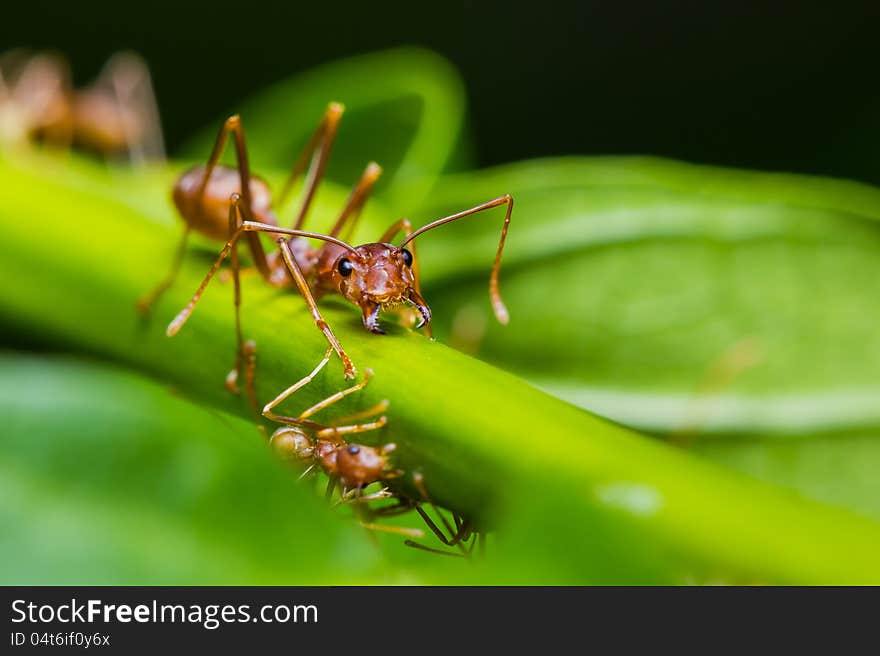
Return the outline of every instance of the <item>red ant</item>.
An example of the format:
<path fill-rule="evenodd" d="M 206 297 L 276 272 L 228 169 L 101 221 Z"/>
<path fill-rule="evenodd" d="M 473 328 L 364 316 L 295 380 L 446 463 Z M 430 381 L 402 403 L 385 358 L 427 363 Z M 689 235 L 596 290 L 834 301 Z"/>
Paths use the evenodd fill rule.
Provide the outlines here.
<path fill-rule="evenodd" d="M 328 476 L 327 497 L 332 495 L 338 482 L 342 485 L 340 501 L 361 504 L 394 497 L 398 503 L 375 510 L 361 512 L 369 518 L 386 517 L 415 509 L 440 542 L 452 547 L 459 547 L 464 555 L 469 555 L 479 538 L 481 546 L 483 534 L 476 533 L 471 522 L 453 513 L 454 529 L 432 502 L 420 473 L 415 473 L 411 478 L 421 498 L 418 502 L 407 496 L 390 492 L 387 487 L 370 494 L 362 494 L 364 488 L 374 483 L 385 484 L 403 476 L 404 472 L 391 464 L 390 457 L 397 445 L 391 443 L 376 447 L 346 442 L 342 436 L 375 430 L 387 424 L 385 414 L 367 423 L 344 425 L 340 424 L 372 417 L 387 410 L 389 403 L 385 400 L 359 413 L 338 419 L 330 426 L 321 425 L 309 419 L 317 412 L 366 387 L 373 373 L 369 368 L 361 382 L 335 393 L 294 417 L 276 414 L 274 408 L 313 380 L 330 359 L 332 351 L 329 347 L 324 357 L 311 373 L 279 394 L 263 408 L 262 416 L 285 425 L 272 433 L 270 445 L 284 460 L 308 463 L 302 478 L 318 467 Z M 381 525 L 362 519 L 361 524 L 368 528 L 423 538 L 422 531 Z M 430 504 L 448 532 L 448 538 L 421 506 L 426 502 Z M 431 548 L 407 539 L 404 544 L 430 552 L 448 555 L 460 555 Z M 480 536 L 467 548 L 463 547 L 472 536 Z"/>
<path fill-rule="evenodd" d="M 109 157 L 125 153 L 133 162 L 148 158 L 164 159 L 164 150 L 157 106 L 148 69 L 140 57 L 130 52 L 117 53 L 110 58 L 96 80 L 87 87 L 76 90 L 72 87 L 68 65 L 62 57 L 42 53 L 30 56 L 20 50 L 4 54 L 4 64 L 0 69 L 0 141 L 13 144 L 38 141 L 64 147 L 75 144 Z"/>
<path fill-rule="evenodd" d="M 263 408 L 263 416 L 285 425 L 273 432 L 269 443 L 281 459 L 309 464 L 301 478 L 318 467 L 328 476 L 327 497 L 331 497 L 338 482 L 342 484 L 340 501 L 360 504 L 392 496 L 386 489 L 367 495 L 362 494 L 363 489 L 375 482 L 385 483 L 404 474 L 390 464 L 389 455 L 397 448 L 392 442 L 379 448 L 346 442 L 342 436 L 366 432 L 381 428 L 388 422 L 384 414 L 368 422 L 344 425 L 340 424 L 374 417 L 388 409 L 388 401 L 384 400 L 367 410 L 338 419 L 328 426 L 311 421 L 312 415 L 336 403 L 345 397 L 366 387 L 374 372 L 367 369 L 361 382 L 335 393 L 294 417 L 276 414 L 272 409 L 313 380 L 330 359 L 332 351 L 329 347 L 325 356 L 312 372 L 285 390 Z M 383 530 L 414 537 L 423 537 L 423 531 L 378 525 L 361 520 L 362 525 L 373 530 Z"/>
<path fill-rule="evenodd" d="M 310 154 L 315 150 L 300 210 L 292 229 L 279 228 L 271 207 L 271 196 L 265 183 L 250 174 L 243 130 L 238 116 L 229 117 L 221 129 L 207 166 L 190 169 L 176 182 L 174 200 L 187 225 L 183 245 L 191 228 L 218 239 L 225 232 L 228 240 L 191 300 L 168 326 L 167 335 L 174 336 L 186 322 L 221 263 L 231 253 L 235 292 L 235 304 L 238 351 L 235 368 L 228 379 L 230 390 L 247 355 L 240 328 L 237 242 L 244 235 L 257 269 L 271 285 L 282 286 L 293 282 L 306 302 L 314 322 L 343 363 L 345 378 L 354 378 L 356 369 L 318 308 L 314 297 L 334 291 L 361 308 L 365 327 L 373 333 L 384 333 L 378 323 L 379 310 L 401 303 L 411 304 L 422 316 L 417 328 L 430 324 L 431 312 L 421 295 L 416 253 L 404 247 L 417 237 L 436 227 L 500 205 L 508 206 L 489 283 L 490 296 L 496 317 L 503 324 L 510 319 L 498 289 L 498 273 L 514 201 L 509 194 L 432 222 L 414 231 L 408 219 L 399 219 L 375 242 L 355 247 L 338 238 L 344 228 L 350 231 L 382 169 L 371 162 L 352 192 L 337 221 L 327 235 L 301 230 L 311 200 L 321 179 L 343 107 L 331 103 L 317 132 L 295 165 L 282 192 L 282 199 L 306 166 Z M 229 133 L 233 133 L 239 171 L 217 165 Z M 146 309 L 174 278 L 184 251 L 181 245 L 170 276 L 139 305 Z M 275 234 L 278 251 L 272 259 L 266 256 L 258 237 L 259 231 Z M 400 231 L 406 236 L 399 246 L 392 245 L 389 241 Z M 314 250 L 305 238 L 325 241 L 323 246 Z"/>
<path fill-rule="evenodd" d="M 243 340 L 239 311 L 241 299 L 237 248 L 231 248 L 236 244 L 243 216 L 249 220 L 258 219 L 262 226 L 274 226 L 278 223 L 273 208 L 272 195 L 267 184 L 261 178 L 251 175 L 243 130 L 239 116 L 230 116 L 221 127 L 207 164 L 193 167 L 179 177 L 173 188 L 173 200 L 184 223 L 184 230 L 169 273 L 151 292 L 138 300 L 138 310 L 145 314 L 172 284 L 178 274 L 186 249 L 189 236 L 193 230 L 218 242 L 232 239 L 223 252 L 232 251 L 237 348 L 235 364 L 227 378 L 226 385 L 231 392 L 238 393 L 237 381 L 242 365 L 253 366 L 255 344 Z M 339 103 L 330 103 L 314 133 L 297 159 L 279 196 L 279 203 L 283 203 L 297 179 L 308 169 L 302 200 L 294 225 L 298 229 L 305 219 L 323 174 L 344 108 Z M 256 233 L 251 232 L 245 236 L 254 266 L 269 284 L 280 287 L 290 284 L 285 261 L 273 253 L 268 258 Z M 372 162 L 367 168 L 340 215 L 338 232 L 350 217 L 357 217 L 382 168 Z M 206 285 L 219 266 L 219 261 L 200 287 L 197 296 L 168 329 L 168 334 L 173 335 L 179 330 Z M 237 156 L 237 169 L 225 166 L 218 163 L 231 133 Z M 252 383 L 253 371 L 248 369 L 248 392 L 251 404 L 256 411 L 256 402 Z M 336 339 L 325 323 L 324 330 L 332 344 Z M 335 242 L 335 237 L 302 233 Z M 294 276 L 295 283 L 301 290 L 306 283 Z M 306 285 L 307 301 L 314 303 Z"/>
<path fill-rule="evenodd" d="M 277 414 L 274 408 L 313 380 L 329 361 L 332 352 L 330 348 L 311 373 L 286 389 L 264 406 L 262 413 L 266 418 L 285 425 L 273 433 L 269 442 L 284 459 L 311 462 L 304 475 L 319 466 L 332 481 L 327 494 L 331 495 L 337 481 L 341 482 L 343 498 L 352 490 L 359 490 L 371 483 L 396 477 L 400 473 L 390 467 L 386 456 L 395 449 L 395 444 L 389 444 L 379 449 L 347 443 L 342 436 L 376 430 L 387 424 L 385 414 L 365 423 L 341 425 L 350 422 L 373 417 L 385 411 L 389 404 L 387 399 L 364 411 L 336 420 L 330 427 L 309 420 L 312 415 L 365 388 L 374 373 L 368 368 L 361 382 L 333 394 L 294 417 Z"/>

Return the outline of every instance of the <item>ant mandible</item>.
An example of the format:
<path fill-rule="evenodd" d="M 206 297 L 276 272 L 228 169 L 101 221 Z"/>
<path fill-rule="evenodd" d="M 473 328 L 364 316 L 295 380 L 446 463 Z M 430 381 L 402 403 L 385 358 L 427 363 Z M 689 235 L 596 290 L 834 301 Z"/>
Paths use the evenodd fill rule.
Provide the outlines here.
<path fill-rule="evenodd" d="M 75 144 L 108 157 L 125 153 L 133 161 L 164 158 L 164 149 L 158 111 L 148 67 L 139 56 L 130 52 L 117 53 L 110 58 L 95 81 L 82 89 L 73 89 L 67 62 L 59 56 L 41 53 L 30 55 L 22 51 L 12 51 L 3 55 L 0 67 L 0 113 L 5 115 L 0 141 L 16 145 L 23 142 L 42 141 L 57 146 L 68 147 Z"/>
<path fill-rule="evenodd" d="M 513 197 L 505 195 L 466 210 L 435 220 L 414 231 L 409 220 L 405 218 L 395 221 L 377 241 L 354 247 L 338 237 L 347 224 L 356 220 L 381 169 L 371 163 L 351 194 L 346 205 L 328 235 L 301 230 L 309 202 L 321 177 L 341 106 L 332 104 L 327 116 L 336 115 L 332 134 L 321 130 L 312 139 L 323 143 L 306 188 L 305 200 L 292 229 L 279 228 L 271 213 L 268 190 L 262 182 L 257 183 L 255 194 L 248 167 L 244 134 L 238 116 L 229 118 L 219 135 L 207 168 L 201 167 L 184 174 L 175 189 L 175 199 L 182 215 L 194 227 L 198 227 L 197 219 L 210 210 L 215 236 L 219 233 L 221 198 L 229 198 L 227 228 L 233 232 L 190 301 L 168 325 L 167 335 L 175 335 L 188 319 L 209 283 L 226 257 L 232 254 L 233 275 L 236 282 L 235 305 L 239 347 L 238 367 L 242 361 L 243 345 L 240 333 L 237 243 L 243 235 L 247 239 L 257 268 L 271 284 L 282 285 L 292 279 L 307 304 L 314 322 L 342 361 L 346 378 L 355 378 L 355 367 L 317 307 L 315 296 L 334 291 L 361 308 L 364 326 L 372 333 L 383 334 L 377 318 L 381 310 L 400 303 L 411 304 L 422 316 L 417 328 L 430 324 L 431 312 L 420 291 L 418 262 L 413 240 L 434 228 L 501 205 L 507 208 L 489 283 L 490 297 L 495 315 L 501 323 L 508 323 L 509 316 L 499 292 L 498 274 L 513 207 Z M 230 131 L 234 133 L 241 195 L 232 190 L 234 170 L 215 166 Z M 269 260 L 264 256 L 257 234 L 261 232 L 275 234 L 279 257 Z M 285 194 L 304 165 L 306 151 L 285 186 Z M 325 241 L 324 245 L 314 250 L 305 238 Z M 397 247 L 389 242 L 401 231 L 405 239 Z M 412 242 L 413 250 L 405 248 Z"/>

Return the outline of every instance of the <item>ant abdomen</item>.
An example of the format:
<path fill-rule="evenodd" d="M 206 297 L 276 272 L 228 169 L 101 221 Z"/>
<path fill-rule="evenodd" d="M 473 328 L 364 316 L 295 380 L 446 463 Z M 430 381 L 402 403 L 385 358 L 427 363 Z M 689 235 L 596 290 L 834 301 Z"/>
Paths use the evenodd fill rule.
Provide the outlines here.
<path fill-rule="evenodd" d="M 240 176 L 236 169 L 223 166 L 216 166 L 205 184 L 205 165 L 199 165 L 188 170 L 179 178 L 173 189 L 173 200 L 181 216 L 190 227 L 208 237 L 220 241 L 226 241 L 229 236 L 229 213 L 230 197 L 241 192 Z M 251 203 L 249 208 L 254 220 L 271 225 L 277 225 L 277 220 L 272 208 L 272 195 L 267 183 L 259 177 L 251 175 L 249 182 Z M 203 195 L 200 189 L 205 185 Z"/>

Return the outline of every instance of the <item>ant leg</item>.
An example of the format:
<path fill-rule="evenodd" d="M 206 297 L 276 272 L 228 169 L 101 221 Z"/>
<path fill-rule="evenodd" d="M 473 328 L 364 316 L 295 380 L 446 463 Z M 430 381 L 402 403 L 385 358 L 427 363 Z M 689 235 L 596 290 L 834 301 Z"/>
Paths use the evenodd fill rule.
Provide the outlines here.
<path fill-rule="evenodd" d="M 324 319 L 319 310 L 309 287 L 291 251 L 287 239 L 279 238 L 278 243 L 282 256 L 290 274 L 306 303 L 316 326 L 324 335 L 328 342 L 336 352 L 343 364 L 345 377 L 351 379 L 355 377 L 356 370 L 352 362 L 343 349 L 328 323 Z"/>
<path fill-rule="evenodd" d="M 339 235 L 343 229 L 347 227 L 345 238 L 350 239 L 354 231 L 355 226 L 365 204 L 382 171 L 381 167 L 376 162 L 370 162 L 367 166 L 360 179 L 353 189 L 343 209 L 329 234 L 334 237 Z"/>
<path fill-rule="evenodd" d="M 366 506 L 359 504 L 357 500 L 361 498 L 359 487 L 353 499 L 348 500 L 349 503 L 353 503 L 353 508 L 361 526 L 371 531 L 384 532 L 416 538 L 420 539 L 424 537 L 424 533 L 421 529 L 390 526 L 374 523 L 370 521 L 372 513 Z"/>
<path fill-rule="evenodd" d="M 391 517 L 413 511 L 413 505 L 406 503 L 397 503 L 397 504 L 377 509 L 371 509 L 371 512 L 374 517 Z"/>
<path fill-rule="evenodd" d="M 137 302 L 137 309 L 142 314 L 147 314 L 165 291 L 169 289 L 178 275 L 185 253 L 191 229 L 188 224 L 185 228 L 174 257 L 171 268 L 168 274 L 152 291 L 140 298 Z"/>
<path fill-rule="evenodd" d="M 325 355 L 312 372 L 283 391 L 264 406 L 262 413 L 264 417 L 277 422 L 294 425 L 307 425 L 307 427 L 317 427 L 318 425 L 311 422 L 303 422 L 302 414 L 298 417 L 289 417 L 277 414 L 273 412 L 274 408 L 294 393 L 312 381 L 314 378 L 329 361 L 333 347 L 328 347 Z"/>
<path fill-rule="evenodd" d="M 240 196 L 242 200 L 241 212 L 246 221 L 253 221 L 254 217 L 251 210 L 252 204 L 250 184 L 250 172 L 248 154 L 241 119 L 237 114 L 226 119 L 220 129 L 210 156 L 205 167 L 205 174 L 196 196 L 200 201 L 204 195 L 211 175 L 216 167 L 225 148 L 229 133 L 233 133 L 240 184 Z M 255 266 L 264 278 L 270 278 L 270 271 L 263 248 L 257 234 L 247 234 L 246 236 Z"/>
<path fill-rule="evenodd" d="M 98 85 L 106 79 L 113 91 L 126 134 L 126 139 L 129 158 L 140 163 L 145 159 L 165 160 L 164 145 L 158 108 L 148 67 L 141 57 L 132 52 L 121 52 L 115 54 L 109 59 L 100 76 Z M 134 126 L 125 120 L 125 113 L 131 111 L 137 118 L 140 125 Z"/>
<path fill-rule="evenodd" d="M 351 424 L 344 426 L 322 426 L 301 416 L 297 417 L 287 417 L 283 415 L 278 415 L 264 408 L 263 416 L 281 423 L 313 429 L 315 433 L 315 438 L 321 440 L 329 440 L 338 444 L 344 443 L 341 435 L 353 435 L 379 429 L 388 424 L 388 418 L 383 415 L 377 419 L 363 424 Z"/>
<path fill-rule="evenodd" d="M 447 556 L 456 557 L 466 557 L 464 554 L 432 548 L 410 540 L 405 540 L 404 543 L 407 546 L 431 553 Z"/>
<path fill-rule="evenodd" d="M 331 439 L 340 435 L 354 434 L 382 428 L 387 422 L 387 418 L 383 416 L 372 422 L 367 423 L 341 426 L 337 425 L 326 427 L 308 420 L 310 416 L 351 394 L 364 388 L 373 374 L 369 368 L 365 373 L 364 380 L 348 388 L 335 393 L 294 417 L 276 414 L 273 409 L 294 393 L 312 381 L 329 360 L 332 350 L 331 346 L 313 371 L 302 379 L 285 390 L 264 406 L 262 414 L 268 419 L 281 423 L 306 427 L 316 430 L 315 437 L 319 439 Z M 342 419 L 348 421 L 371 415 L 378 411 L 384 411 L 389 406 L 386 400 L 369 409 Z"/>
<path fill-rule="evenodd" d="M 358 504 L 369 503 L 373 501 L 388 499 L 393 497 L 393 493 L 387 488 L 367 495 L 359 495 L 352 498 L 345 499 L 341 499 L 339 503 L 349 503 Z"/>
<path fill-rule="evenodd" d="M 47 144 L 67 151 L 72 146 L 74 134 L 73 120 L 69 109 L 72 97 L 71 75 L 67 61 L 63 57 L 40 53 L 31 56 L 26 52 L 12 51 L 11 58 L 21 60 L 11 91 L 15 102 L 25 106 L 28 118 L 17 135 L 26 138 L 36 136 Z"/>
<path fill-rule="evenodd" d="M 237 383 L 241 369 L 245 368 L 245 384 L 248 401 L 259 426 L 259 411 L 256 396 L 255 386 L 256 366 L 256 343 L 252 340 L 244 341 L 241 322 L 241 307 L 240 265 L 238 255 L 238 247 L 237 242 L 232 246 L 231 259 L 234 287 L 235 328 L 236 332 L 236 357 L 234 366 L 227 376 L 225 382 L 227 388 L 231 393 L 238 394 L 239 390 Z M 229 214 L 229 235 L 233 235 L 238 231 L 241 221 L 238 196 L 234 193 L 230 199 Z"/>
<path fill-rule="evenodd" d="M 507 194 L 482 204 L 452 215 L 438 219 L 420 228 L 404 239 L 400 246 L 401 248 L 422 234 L 437 227 L 501 205 L 508 205 L 495 258 L 489 281 L 489 291 L 494 313 L 500 323 L 505 324 L 509 323 L 509 313 L 500 295 L 498 278 L 502 254 L 510 222 L 513 206 L 513 198 Z"/>
<path fill-rule="evenodd" d="M 409 299 L 421 316 L 421 322 L 416 328 L 424 327 L 424 331 L 428 338 L 432 337 L 432 331 L 430 323 L 430 310 L 421 295 L 420 270 L 417 247 L 414 241 L 410 248 L 412 256 L 412 264 L 411 269 L 413 273 L 415 294 Z M 389 243 L 401 230 L 407 240 L 413 233 L 411 222 L 406 218 L 402 218 L 390 226 L 378 241 L 384 243 Z"/>
<path fill-rule="evenodd" d="M 310 464 L 300 475 L 297 480 L 302 480 L 306 478 L 310 473 L 316 469 L 317 465 L 315 464 Z"/>
<path fill-rule="evenodd" d="M 330 499 L 336 486 L 337 482 L 336 477 L 331 476 L 328 480 L 327 486 L 325 492 L 325 498 Z"/>
<path fill-rule="evenodd" d="M 364 377 L 362 381 L 346 389 L 337 392 L 304 411 L 299 416 L 300 419 L 306 419 L 319 411 L 339 401 L 343 398 L 366 387 L 367 384 L 374 374 L 371 369 L 366 369 L 364 373 Z"/>
<path fill-rule="evenodd" d="M 334 419 L 330 422 L 330 426 L 337 426 L 366 418 L 375 416 L 384 413 L 389 407 L 389 401 L 385 399 L 373 406 L 364 410 L 348 415 Z"/>
<path fill-rule="evenodd" d="M 469 520 L 465 520 L 465 522 L 460 525 L 458 531 L 455 536 L 454 541 L 458 543 L 466 543 L 474 534 L 473 528 L 471 523 Z"/>
<path fill-rule="evenodd" d="M 230 257 L 233 275 L 235 327 L 236 335 L 236 357 L 234 366 L 226 378 L 226 387 L 232 394 L 239 394 L 237 380 L 245 357 L 244 352 L 244 342 L 242 333 L 240 312 L 241 298 L 239 268 L 238 247 L 237 242 L 233 246 Z M 240 216 L 238 210 L 239 199 L 234 193 L 230 199 L 228 221 L 228 236 L 233 236 L 238 230 L 240 223 Z"/>
<path fill-rule="evenodd" d="M 224 246 L 190 301 L 171 322 L 166 330 L 167 336 L 173 336 L 179 331 L 189 318 L 211 280 L 218 270 L 223 261 L 232 251 L 241 235 L 258 232 L 266 232 L 312 238 L 334 243 L 354 252 L 353 247 L 333 237 L 326 235 L 304 231 L 279 228 L 273 225 L 249 221 L 244 221 Z M 353 378 L 356 372 L 351 360 L 344 351 L 329 326 L 320 314 L 307 283 L 293 256 L 285 239 L 279 239 L 279 248 L 289 271 L 306 302 L 315 323 L 342 360 L 347 378 Z"/>
<path fill-rule="evenodd" d="M 317 129 L 308 142 L 295 163 L 278 197 L 277 205 L 281 206 L 289 194 L 290 190 L 295 182 L 308 166 L 309 170 L 304 187 L 303 200 L 293 225 L 293 229 L 300 229 L 303 224 L 319 184 L 324 174 L 327 162 L 338 128 L 344 109 L 343 105 L 336 103 L 330 103 L 325 111 Z"/>
<path fill-rule="evenodd" d="M 452 546 L 451 539 L 447 537 L 426 512 L 420 506 L 416 506 L 415 510 L 422 518 L 426 524 L 439 540 L 444 544 L 448 546 Z"/>
<path fill-rule="evenodd" d="M 421 500 L 429 503 L 437 514 L 450 536 L 454 539 L 458 532 L 453 530 L 443 514 L 436 507 L 427 491 L 424 481 L 424 477 L 421 473 L 417 472 L 412 475 L 413 483 L 421 496 Z M 434 531 L 443 542 L 449 544 L 436 527 L 430 520 L 426 513 L 419 508 L 416 509 L 430 526 L 434 525 Z"/>
<path fill-rule="evenodd" d="M 362 424 L 328 427 L 320 429 L 316 432 L 316 438 L 321 439 L 331 439 L 335 438 L 339 442 L 344 441 L 338 436 L 355 434 L 379 429 L 387 424 L 387 419 L 384 415 L 374 421 Z"/>
<path fill-rule="evenodd" d="M 450 532 L 450 537 L 447 538 L 442 531 L 424 510 L 418 504 L 415 508 L 416 512 L 421 516 L 423 520 L 429 528 L 444 545 L 452 547 L 458 547 L 460 551 L 465 555 L 468 551 L 462 543 L 461 534 L 450 530 L 448 523 L 443 516 L 435 506 L 430 504 Z"/>
<path fill-rule="evenodd" d="M 407 528 L 384 525 L 361 521 L 360 524 L 362 527 L 373 531 L 384 532 L 411 537 L 420 538 L 424 538 L 424 532 L 420 529 Z M 410 542 L 408 539 L 406 543 Z"/>
<path fill-rule="evenodd" d="M 260 415 L 259 413 L 255 387 L 256 367 L 256 346 L 253 340 L 248 340 L 244 345 L 245 371 L 245 387 L 249 404 L 253 412 L 258 428 L 263 435 L 265 435 L 264 427 L 259 422 Z"/>

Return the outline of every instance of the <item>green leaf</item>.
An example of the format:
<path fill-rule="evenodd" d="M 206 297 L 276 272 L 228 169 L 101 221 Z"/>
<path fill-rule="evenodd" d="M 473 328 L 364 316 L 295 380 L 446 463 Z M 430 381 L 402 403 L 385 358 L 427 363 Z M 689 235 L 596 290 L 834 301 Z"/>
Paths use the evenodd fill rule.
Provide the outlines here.
<path fill-rule="evenodd" d="M 400 467 L 423 470 L 432 494 L 444 504 L 515 537 L 508 548 L 500 538 L 497 563 L 511 567 L 504 579 L 490 563 L 487 580 L 603 581 L 602 573 L 633 571 L 643 580 L 804 582 L 831 583 L 880 581 L 879 524 L 812 502 L 730 472 L 602 420 L 540 392 L 523 381 L 401 328 L 382 338 L 365 333 L 353 308 L 329 299 L 323 304 L 325 315 L 360 368 L 373 367 L 376 375 L 369 387 L 338 412 L 349 412 L 390 398 L 389 425 L 370 439 L 398 442 Z M 138 367 L 199 401 L 247 416 L 246 402 L 229 397 L 222 384 L 233 357 L 233 327 L 229 285 L 213 284 L 185 331 L 172 340 L 164 337 L 164 325 L 189 296 L 204 272 L 204 262 L 188 257 L 179 283 L 157 308 L 153 323 L 140 323 L 133 309 L 135 299 L 164 273 L 177 231 L 149 221 L 133 206 L 120 202 L 112 189 L 103 195 L 62 181 L 59 169 L 45 176 L 38 165 L 1 162 L 0 217 L 4 238 L 0 260 L 0 276 L 15 283 L 0 287 L 0 310 L 10 333 L 29 340 L 77 349 Z M 266 288 L 252 275 L 243 283 L 245 332 L 258 346 L 258 396 L 265 400 L 308 372 L 326 347 L 298 297 Z M 305 406 L 343 386 L 340 368 L 335 360 L 325 375 L 298 394 L 292 408 Z M 535 554 L 558 560 L 541 573 L 517 572 L 512 565 L 529 563 Z M 156 186 L 157 209 L 167 202 L 166 188 Z M 83 230 L 85 220 L 101 225 L 101 230 Z"/>
<path fill-rule="evenodd" d="M 389 194 L 401 211 L 418 201 L 435 179 L 456 157 L 462 136 L 465 101 L 463 86 L 451 64 L 433 52 L 411 47 L 379 52 L 334 62 L 269 87 L 227 112 L 241 114 L 249 148 L 256 171 L 289 169 L 326 108 L 329 100 L 342 102 L 346 108 L 328 168 L 328 179 L 352 186 L 369 160 L 379 161 L 385 171 L 376 192 Z M 183 154 L 195 160 L 206 159 L 224 117 L 219 116 L 184 147 Z"/>
<path fill-rule="evenodd" d="M 880 516 L 880 492 L 865 480 L 864 467 L 880 467 L 880 455 L 867 450 L 872 438 L 864 436 L 852 450 L 836 433 L 875 434 L 880 420 L 880 338 L 874 317 L 880 314 L 880 192 L 875 188 L 839 180 L 715 169 L 644 158 L 575 158 L 524 163 L 442 179 L 417 223 L 509 191 L 517 201 L 500 283 L 513 318 L 506 328 L 492 322 L 486 297 L 486 274 L 498 235 L 498 215 L 438 231 L 420 242 L 427 297 L 435 310 L 437 334 L 466 351 L 522 375 L 546 391 L 634 428 L 702 441 L 724 438 L 724 445 L 708 444 L 698 452 L 726 464 L 754 464 L 743 469 L 821 499 Z M 792 436 L 826 434 L 821 440 L 792 441 Z M 833 448 L 835 467 L 824 459 Z"/>
<path fill-rule="evenodd" d="M 880 258 L 880 192 L 865 185 L 804 177 L 724 171 L 646 159 L 568 160 L 526 163 L 443 180 L 418 222 L 505 192 L 514 193 L 516 205 L 501 283 L 514 320 L 506 328 L 487 321 L 484 339 L 473 345 L 480 357 L 520 373 L 573 402 L 645 430 L 674 431 L 689 423 L 692 413 L 704 415 L 701 430 L 791 432 L 871 425 L 880 422 L 880 337 L 871 318 L 878 313 Z M 424 279 L 445 335 L 450 333 L 456 310 L 470 303 L 487 310 L 485 282 L 501 219 L 488 217 L 423 239 Z M 718 391 L 699 394 L 718 363 L 742 340 L 751 340 L 755 362 Z"/>
<path fill-rule="evenodd" d="M 760 479 L 798 490 L 810 497 L 831 504 L 851 509 L 880 520 L 880 477 L 876 476 L 880 460 L 880 442 L 875 431 L 804 436 L 781 439 L 777 436 L 768 438 L 759 436 L 728 436 L 695 441 L 691 448 L 700 455 Z"/>

